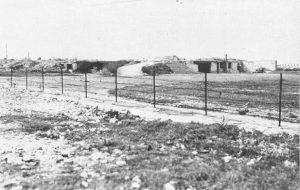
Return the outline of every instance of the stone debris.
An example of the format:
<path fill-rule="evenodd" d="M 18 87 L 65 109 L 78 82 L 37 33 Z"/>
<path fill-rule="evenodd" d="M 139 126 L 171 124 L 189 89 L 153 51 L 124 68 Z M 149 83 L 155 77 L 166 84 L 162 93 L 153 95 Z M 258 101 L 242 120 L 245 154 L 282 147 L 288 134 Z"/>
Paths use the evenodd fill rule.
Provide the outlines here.
<path fill-rule="evenodd" d="M 102 159 L 100 160 L 107 158 L 109 155 L 109 153 L 105 152 L 96 152 L 90 155 L 90 159 L 94 161 L 98 160 Z"/>
<path fill-rule="evenodd" d="M 247 161 L 247 166 L 249 166 L 255 164 L 255 159 L 251 159 L 248 163 Z"/>
<path fill-rule="evenodd" d="M 297 166 L 297 163 L 293 162 L 288 161 L 290 160 L 286 160 L 282 163 L 284 163 L 284 166 L 289 167 L 293 167 Z"/>
<path fill-rule="evenodd" d="M 121 155 L 123 152 L 122 151 L 118 149 L 114 149 L 113 152 L 113 154 L 117 155 Z"/>
<path fill-rule="evenodd" d="M 122 160 L 117 160 L 116 163 L 117 166 L 122 166 L 126 165 L 126 161 Z"/>
<path fill-rule="evenodd" d="M 139 176 L 135 176 L 132 180 L 131 185 L 131 189 L 140 189 L 142 181 L 141 180 Z"/>
<path fill-rule="evenodd" d="M 226 163 L 233 159 L 233 157 L 228 155 L 222 158 L 224 161 Z"/>
<path fill-rule="evenodd" d="M 81 184 L 83 187 L 87 188 L 89 185 L 87 181 L 82 181 Z"/>
<path fill-rule="evenodd" d="M 118 119 L 114 117 L 110 119 L 109 122 L 110 123 L 117 123 Z"/>
<path fill-rule="evenodd" d="M 176 190 L 176 186 L 175 188 L 176 182 L 175 181 L 171 181 L 167 183 L 166 183 L 163 188 L 165 190 Z"/>

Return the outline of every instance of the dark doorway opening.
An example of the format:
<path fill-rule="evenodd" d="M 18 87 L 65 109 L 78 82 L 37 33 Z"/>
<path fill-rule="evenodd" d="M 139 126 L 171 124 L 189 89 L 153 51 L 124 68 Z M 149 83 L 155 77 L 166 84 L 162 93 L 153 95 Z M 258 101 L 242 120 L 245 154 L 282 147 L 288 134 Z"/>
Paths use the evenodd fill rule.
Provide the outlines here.
<path fill-rule="evenodd" d="M 200 63 L 202 64 L 198 64 L 198 71 L 201 72 L 206 73 L 210 73 L 211 71 L 211 63 Z"/>
<path fill-rule="evenodd" d="M 72 64 L 67 64 L 67 70 L 71 70 L 72 68 Z"/>

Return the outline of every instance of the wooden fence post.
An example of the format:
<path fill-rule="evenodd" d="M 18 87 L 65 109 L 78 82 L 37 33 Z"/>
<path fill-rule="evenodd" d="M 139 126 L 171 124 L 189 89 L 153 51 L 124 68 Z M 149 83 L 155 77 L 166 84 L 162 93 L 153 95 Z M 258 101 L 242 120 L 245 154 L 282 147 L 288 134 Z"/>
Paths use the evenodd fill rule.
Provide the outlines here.
<path fill-rule="evenodd" d="M 118 91 L 117 84 L 117 70 L 116 68 L 115 75 L 115 100 L 117 103 L 117 96 L 118 94 L 117 89 Z"/>
<path fill-rule="evenodd" d="M 279 126 L 281 126 L 281 108 L 282 104 L 281 106 L 282 102 L 282 99 L 281 101 L 282 97 L 282 73 L 280 73 L 280 86 L 279 101 Z"/>
<path fill-rule="evenodd" d="M 42 71 L 42 90 L 44 93 L 44 74 L 43 67 L 41 73 Z"/>
<path fill-rule="evenodd" d="M 87 99 L 87 71 L 85 71 L 85 96 Z"/>
<path fill-rule="evenodd" d="M 12 79 L 13 77 L 13 71 L 11 67 L 11 76 L 10 77 L 11 81 L 10 79 L 11 83 L 11 88 L 13 85 Z"/>
<path fill-rule="evenodd" d="M 63 69 L 61 67 L 61 93 L 63 94 L 64 93 L 63 82 Z"/>
<path fill-rule="evenodd" d="M 155 70 L 153 70 L 153 94 L 154 92 L 153 97 L 154 98 L 153 101 L 154 109 L 156 106 L 156 90 L 155 86 L 156 88 L 155 81 Z"/>
<path fill-rule="evenodd" d="M 28 68 L 26 68 L 26 91 L 28 88 Z"/>
<path fill-rule="evenodd" d="M 205 73 L 205 115 L 207 115 L 207 73 Z"/>

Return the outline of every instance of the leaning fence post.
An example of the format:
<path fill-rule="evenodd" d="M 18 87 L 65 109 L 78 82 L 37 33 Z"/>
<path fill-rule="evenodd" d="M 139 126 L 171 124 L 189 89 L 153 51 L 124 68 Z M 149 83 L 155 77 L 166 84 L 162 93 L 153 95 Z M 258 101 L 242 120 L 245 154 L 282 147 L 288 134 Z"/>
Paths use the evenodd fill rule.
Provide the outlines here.
<path fill-rule="evenodd" d="M 11 83 L 11 88 L 13 86 L 12 79 L 13 75 L 13 71 L 11 67 L 11 77 L 10 75 L 11 81 L 10 79 Z"/>
<path fill-rule="evenodd" d="M 41 73 L 42 71 L 42 90 L 44 93 L 44 74 L 43 67 Z"/>
<path fill-rule="evenodd" d="M 155 85 L 156 87 L 155 82 L 155 70 L 153 70 L 153 94 L 154 92 L 153 97 L 154 98 L 153 101 L 154 109 L 156 106 L 156 92 Z"/>
<path fill-rule="evenodd" d="M 85 96 L 87 99 L 87 71 L 85 71 Z"/>
<path fill-rule="evenodd" d="M 280 86 L 279 101 L 279 126 L 281 126 L 281 108 L 282 104 L 281 106 L 282 92 L 282 73 L 280 73 Z"/>
<path fill-rule="evenodd" d="M 26 91 L 28 88 L 28 68 L 26 68 Z"/>
<path fill-rule="evenodd" d="M 63 95 L 63 69 L 61 67 L 61 92 Z"/>
<path fill-rule="evenodd" d="M 207 115 L 207 73 L 205 73 L 205 115 Z"/>
<path fill-rule="evenodd" d="M 116 68 L 115 75 L 115 100 L 117 103 L 117 89 L 118 91 L 117 86 L 117 70 Z"/>

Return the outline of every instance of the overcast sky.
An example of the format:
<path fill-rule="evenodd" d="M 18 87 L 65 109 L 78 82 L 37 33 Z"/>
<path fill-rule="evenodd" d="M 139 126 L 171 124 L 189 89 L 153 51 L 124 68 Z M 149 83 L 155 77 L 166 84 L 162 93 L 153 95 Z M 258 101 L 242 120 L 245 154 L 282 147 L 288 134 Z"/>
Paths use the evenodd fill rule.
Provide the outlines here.
<path fill-rule="evenodd" d="M 46 58 L 57 57 L 72 58 L 109 59 L 113 60 L 125 58 L 147 58 L 173 54 L 190 59 L 202 57 L 224 57 L 225 52 L 230 57 L 253 60 L 278 59 L 279 63 L 290 64 L 300 63 L 300 0 L 179 0 L 179 3 L 175 0 L 0 0 L 0 56 L 5 58 L 5 44 L 8 44 L 8 57 L 19 58 L 26 57 L 29 50 L 31 58 L 41 57 Z"/>

